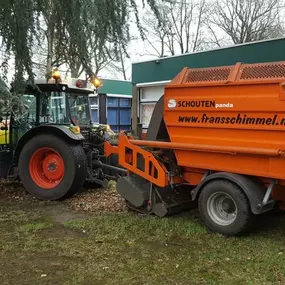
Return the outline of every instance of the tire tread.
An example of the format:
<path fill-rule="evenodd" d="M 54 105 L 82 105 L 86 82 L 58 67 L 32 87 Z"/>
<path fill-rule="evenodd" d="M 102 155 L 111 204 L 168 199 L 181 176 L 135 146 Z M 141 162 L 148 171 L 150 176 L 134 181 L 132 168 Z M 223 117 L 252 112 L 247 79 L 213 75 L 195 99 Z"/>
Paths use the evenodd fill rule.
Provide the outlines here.
<path fill-rule="evenodd" d="M 251 211 L 250 204 L 247 197 L 239 186 L 232 182 L 225 179 L 218 179 L 208 182 L 203 188 L 199 197 L 198 205 L 201 217 L 205 224 L 207 228 L 211 231 L 220 233 L 227 236 L 239 236 L 247 233 L 251 227 L 253 223 L 254 216 Z M 227 194 L 234 195 L 236 200 L 237 206 L 240 205 L 240 210 L 243 214 L 237 218 L 238 222 L 236 220 L 233 225 L 223 227 L 214 223 L 210 218 L 207 213 L 207 207 L 206 205 L 208 196 L 216 191 L 213 189 L 217 189 L 221 187 L 227 189 L 229 189 Z"/>
<path fill-rule="evenodd" d="M 58 136 L 51 134 L 38 134 L 26 143 L 23 148 L 20 154 L 18 166 L 19 166 L 19 176 L 27 191 L 41 200 L 60 200 L 65 199 L 73 195 L 81 188 L 85 181 L 87 176 L 87 162 L 86 155 L 84 151 L 82 146 L 76 142 L 65 139 L 59 138 Z M 29 171 L 27 170 L 29 153 L 33 150 L 34 151 L 37 144 L 34 142 L 38 142 L 38 144 L 43 144 L 43 142 L 47 142 L 46 146 L 54 147 L 54 145 L 60 144 L 62 150 L 64 149 L 65 156 L 72 157 L 75 167 L 73 169 L 74 171 L 74 177 L 69 178 L 73 180 L 68 190 L 69 191 L 60 190 L 63 194 L 56 193 L 52 196 L 46 196 L 44 192 L 45 190 L 35 185 L 29 175 Z M 80 165 L 80 167 L 76 167 L 76 166 Z M 70 176 L 70 173 L 66 174 Z"/>

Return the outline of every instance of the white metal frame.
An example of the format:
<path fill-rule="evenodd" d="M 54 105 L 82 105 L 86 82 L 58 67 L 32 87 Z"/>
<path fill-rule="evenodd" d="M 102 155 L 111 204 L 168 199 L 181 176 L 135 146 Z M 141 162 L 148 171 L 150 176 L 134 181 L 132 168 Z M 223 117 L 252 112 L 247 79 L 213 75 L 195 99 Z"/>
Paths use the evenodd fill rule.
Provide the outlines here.
<path fill-rule="evenodd" d="M 142 99 L 142 92 L 143 88 L 148 87 L 152 87 L 161 86 L 165 85 L 171 81 L 172 80 L 167 80 L 169 81 L 161 81 L 145 83 L 141 83 L 136 85 L 137 89 L 137 95 L 139 100 L 138 101 L 137 110 L 139 117 L 139 122 L 142 124 L 142 106 L 148 104 L 156 104 L 158 100 Z M 147 129 L 148 127 L 148 125 L 142 125 L 142 127 L 143 129 Z M 162 93 L 161 96 L 163 95 Z"/>

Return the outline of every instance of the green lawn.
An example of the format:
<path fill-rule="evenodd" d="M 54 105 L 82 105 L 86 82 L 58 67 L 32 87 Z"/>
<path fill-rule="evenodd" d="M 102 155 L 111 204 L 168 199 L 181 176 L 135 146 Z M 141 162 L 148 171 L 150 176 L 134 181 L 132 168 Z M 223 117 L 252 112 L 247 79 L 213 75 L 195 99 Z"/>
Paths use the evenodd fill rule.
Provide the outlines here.
<path fill-rule="evenodd" d="M 238 238 L 226 238 L 220 235 L 207 233 L 205 229 L 200 224 L 197 211 L 162 219 L 154 217 L 138 215 L 132 212 L 128 213 L 82 213 L 70 210 L 62 203 L 25 202 L 9 201 L 1 200 L 0 205 L 0 284 L 19 285 L 57 284 L 118 285 L 142 284 L 146 285 L 203 284 L 285 284 L 285 217 L 271 217 L 267 216 L 261 219 L 261 229 L 246 237 Z"/>

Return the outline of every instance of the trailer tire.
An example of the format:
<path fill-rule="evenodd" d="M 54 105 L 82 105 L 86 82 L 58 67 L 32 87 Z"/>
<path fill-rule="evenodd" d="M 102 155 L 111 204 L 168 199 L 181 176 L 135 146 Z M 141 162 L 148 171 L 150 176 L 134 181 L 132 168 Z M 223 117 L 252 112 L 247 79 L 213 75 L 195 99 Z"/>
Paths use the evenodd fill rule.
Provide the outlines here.
<path fill-rule="evenodd" d="M 204 186 L 199 197 L 198 205 L 200 214 L 203 221 L 208 229 L 213 232 L 217 232 L 226 236 L 239 236 L 247 232 L 251 227 L 253 219 L 253 215 L 251 211 L 249 202 L 243 191 L 234 183 L 225 179 L 220 179 L 211 181 Z"/>
<path fill-rule="evenodd" d="M 19 166 L 19 176 L 26 190 L 33 196 L 41 200 L 58 200 L 69 197 L 79 190 L 85 182 L 87 174 L 87 161 L 85 153 L 81 145 L 75 142 L 59 138 L 58 136 L 50 134 L 42 134 L 34 137 L 25 144 L 20 154 L 18 166 Z"/>

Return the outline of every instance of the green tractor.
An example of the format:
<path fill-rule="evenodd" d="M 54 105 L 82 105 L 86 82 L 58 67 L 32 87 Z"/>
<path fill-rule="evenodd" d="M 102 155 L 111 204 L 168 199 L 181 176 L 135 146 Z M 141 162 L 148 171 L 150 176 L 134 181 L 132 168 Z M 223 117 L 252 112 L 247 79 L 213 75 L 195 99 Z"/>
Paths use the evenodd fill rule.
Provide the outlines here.
<path fill-rule="evenodd" d="M 125 175 L 127 171 L 117 166 L 117 157 L 105 158 L 104 153 L 104 143 L 107 139 L 114 145 L 116 137 L 108 125 L 94 124 L 91 120 L 90 112 L 89 95 L 94 93 L 96 88 L 85 80 L 73 79 L 67 81 L 57 80 L 60 78 L 55 76 L 49 80 L 36 81 L 34 86 L 27 85 L 25 94 L 21 95 L 21 100 L 26 110 L 20 117 L 10 112 L 0 118 L 0 178 L 7 178 L 20 179 L 28 193 L 41 200 L 56 200 L 70 197 L 85 185 L 91 184 L 106 187 L 109 179 L 116 179 L 120 176 Z"/>

